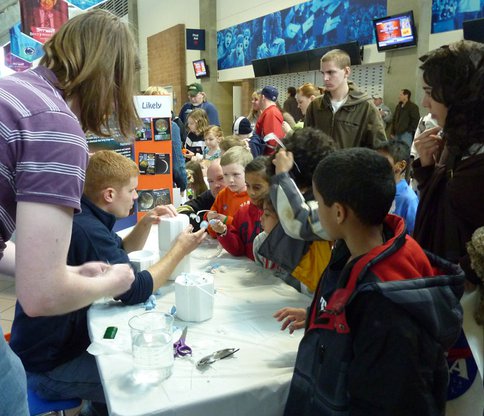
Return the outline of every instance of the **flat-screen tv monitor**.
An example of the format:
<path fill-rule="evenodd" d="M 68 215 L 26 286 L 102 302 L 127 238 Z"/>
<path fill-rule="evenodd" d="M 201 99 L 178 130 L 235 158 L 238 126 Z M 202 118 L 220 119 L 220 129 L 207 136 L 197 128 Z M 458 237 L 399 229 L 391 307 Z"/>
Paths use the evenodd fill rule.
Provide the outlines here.
<path fill-rule="evenodd" d="M 195 76 L 197 79 L 207 77 L 209 76 L 208 66 L 207 65 L 205 59 L 201 59 L 193 61 L 193 65 Z"/>
<path fill-rule="evenodd" d="M 469 20 L 463 22 L 463 31 L 464 39 L 479 42 L 484 43 L 484 18 L 478 18 L 480 19 Z"/>
<path fill-rule="evenodd" d="M 408 12 L 402 13 L 396 15 L 379 18 L 373 20 L 373 24 L 376 37 L 377 49 L 380 52 L 402 48 L 417 46 L 417 35 L 414 22 L 413 10 Z"/>

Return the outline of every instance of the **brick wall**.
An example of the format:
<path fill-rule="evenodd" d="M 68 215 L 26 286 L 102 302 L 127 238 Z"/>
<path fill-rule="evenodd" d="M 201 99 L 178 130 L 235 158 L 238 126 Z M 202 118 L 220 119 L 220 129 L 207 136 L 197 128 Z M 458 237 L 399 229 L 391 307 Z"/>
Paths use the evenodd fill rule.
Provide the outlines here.
<path fill-rule="evenodd" d="M 178 114 L 179 110 L 186 100 L 186 63 L 185 40 L 185 25 L 179 24 L 147 38 L 148 56 L 148 78 L 150 86 L 172 86 L 175 100 L 174 109 L 175 114 Z"/>

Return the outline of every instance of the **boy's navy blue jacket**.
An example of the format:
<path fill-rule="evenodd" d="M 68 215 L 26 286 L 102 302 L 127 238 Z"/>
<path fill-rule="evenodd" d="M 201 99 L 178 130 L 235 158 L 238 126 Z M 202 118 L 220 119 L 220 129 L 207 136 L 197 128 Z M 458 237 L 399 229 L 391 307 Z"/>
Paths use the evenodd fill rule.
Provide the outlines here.
<path fill-rule="evenodd" d="M 433 416 L 444 414 L 448 379 L 448 370 L 444 354 L 459 336 L 462 320 L 462 311 L 459 300 L 463 292 L 464 275 L 458 266 L 424 252 L 414 240 L 406 234 L 403 218 L 388 214 L 384 224 L 386 243 L 348 263 L 350 255 L 344 241 L 337 241 L 330 264 L 323 275 L 309 311 L 306 331 L 299 347 L 294 373 L 284 416 L 320 415 L 325 416 L 413 416 L 418 415 Z"/>
<path fill-rule="evenodd" d="M 14 321 L 12 327 L 10 346 L 20 358 L 26 370 L 30 372 L 43 372 L 51 370 L 62 364 L 75 358 L 84 352 L 90 344 L 87 327 L 87 307 L 64 315 L 48 317 L 37 317 L 33 318 L 26 315 L 17 301 Z M 74 216 L 73 227 L 67 263 L 73 266 L 80 265 L 89 261 L 103 261 L 112 264 L 129 263 L 128 255 L 122 247 L 122 240 L 112 229 L 116 220 L 114 216 L 97 207 L 83 195 L 81 202 L 82 212 Z M 148 271 L 137 272 L 131 289 L 118 298 L 125 304 L 136 304 L 144 301 L 153 293 L 153 281 L 151 275 Z"/>

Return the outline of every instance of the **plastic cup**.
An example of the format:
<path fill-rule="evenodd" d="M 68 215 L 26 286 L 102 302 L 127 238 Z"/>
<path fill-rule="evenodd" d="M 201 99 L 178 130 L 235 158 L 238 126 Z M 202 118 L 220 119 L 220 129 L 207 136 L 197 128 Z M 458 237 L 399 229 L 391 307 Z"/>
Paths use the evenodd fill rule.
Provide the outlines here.
<path fill-rule="evenodd" d="M 173 343 L 172 338 L 173 316 L 171 315 L 159 312 L 149 312 L 135 316 L 129 320 L 129 325 L 131 334 L 133 361 L 133 375 L 134 381 L 138 384 L 148 384 L 157 383 L 171 376 L 174 362 Z"/>

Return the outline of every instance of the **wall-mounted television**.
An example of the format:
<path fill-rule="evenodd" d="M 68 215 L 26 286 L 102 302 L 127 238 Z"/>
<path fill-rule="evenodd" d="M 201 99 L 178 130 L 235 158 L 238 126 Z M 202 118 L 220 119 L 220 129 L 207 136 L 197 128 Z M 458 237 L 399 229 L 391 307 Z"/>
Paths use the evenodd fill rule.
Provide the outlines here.
<path fill-rule="evenodd" d="M 375 32 L 378 52 L 382 52 L 402 48 L 412 47 L 417 45 L 417 34 L 414 21 L 413 11 L 409 11 L 401 14 L 379 18 L 373 20 L 373 24 Z"/>
<path fill-rule="evenodd" d="M 205 59 L 201 59 L 193 61 L 193 65 L 195 76 L 197 79 L 207 77 L 209 76 L 208 66 L 207 65 Z"/>

